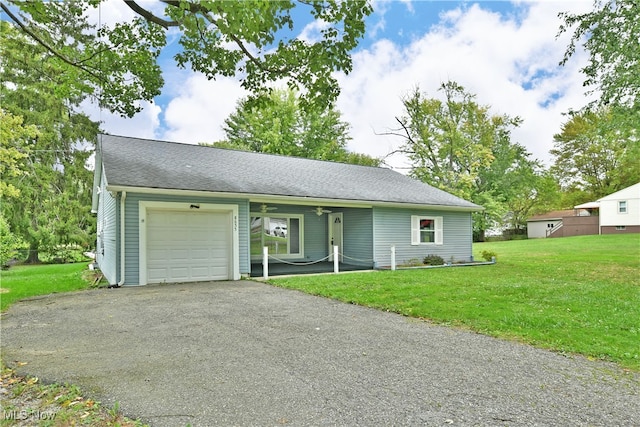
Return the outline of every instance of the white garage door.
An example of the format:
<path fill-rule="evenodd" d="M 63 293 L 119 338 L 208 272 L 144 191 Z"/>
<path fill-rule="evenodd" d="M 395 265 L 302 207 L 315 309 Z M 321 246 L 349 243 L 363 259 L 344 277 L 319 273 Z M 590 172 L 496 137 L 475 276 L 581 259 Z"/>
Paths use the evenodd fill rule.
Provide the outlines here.
<path fill-rule="evenodd" d="M 147 283 L 170 283 L 215 280 L 227 280 L 232 276 L 231 259 L 232 255 L 231 212 L 206 212 L 157 210 L 149 209 L 147 213 Z"/>

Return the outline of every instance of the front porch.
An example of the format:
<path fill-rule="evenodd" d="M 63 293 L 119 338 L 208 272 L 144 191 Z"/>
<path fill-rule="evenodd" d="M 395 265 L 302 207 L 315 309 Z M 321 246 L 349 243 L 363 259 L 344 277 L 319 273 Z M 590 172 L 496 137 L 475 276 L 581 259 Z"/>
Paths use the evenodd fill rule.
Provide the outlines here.
<path fill-rule="evenodd" d="M 320 262 L 318 263 L 303 265 L 298 264 L 294 265 L 282 263 L 270 263 L 268 267 L 268 272 L 269 276 L 295 275 L 306 274 L 331 273 L 334 272 L 334 262 Z M 339 265 L 339 272 L 354 271 L 360 271 L 373 270 L 372 266 L 355 265 L 340 262 Z M 251 263 L 251 277 L 263 277 L 263 267 L 261 263 Z"/>
<path fill-rule="evenodd" d="M 371 207 L 359 208 L 333 205 L 325 206 L 293 205 L 268 203 L 260 202 L 252 202 L 250 206 L 250 277 L 263 277 L 263 261 L 265 247 L 268 254 L 268 276 L 303 274 L 328 273 L 334 272 L 334 264 L 330 255 L 335 245 L 339 250 L 339 271 L 349 271 L 370 270 L 374 267 L 373 250 L 373 216 Z"/>

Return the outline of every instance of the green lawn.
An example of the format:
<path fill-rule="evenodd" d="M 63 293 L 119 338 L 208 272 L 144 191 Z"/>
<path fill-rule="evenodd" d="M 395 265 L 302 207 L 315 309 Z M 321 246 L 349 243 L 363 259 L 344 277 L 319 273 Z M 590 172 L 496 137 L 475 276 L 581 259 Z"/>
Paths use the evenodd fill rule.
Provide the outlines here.
<path fill-rule="evenodd" d="M 14 301 L 33 296 L 84 289 L 89 286 L 88 280 L 83 277 L 87 267 L 87 263 L 77 263 L 73 264 L 45 265 L 33 265 L 15 266 L 0 273 L 0 311 L 5 311 Z"/>
<path fill-rule="evenodd" d="M 484 266 L 376 272 L 338 275 L 303 276 L 270 280 L 274 284 L 332 298 L 430 320 L 437 323 L 466 328 L 497 337 L 512 339 L 561 352 L 582 354 L 591 358 L 615 361 L 625 367 L 640 371 L 640 234 L 587 236 L 474 244 L 474 256 L 480 260 L 480 251 L 489 250 L 497 252 L 498 264 Z"/>

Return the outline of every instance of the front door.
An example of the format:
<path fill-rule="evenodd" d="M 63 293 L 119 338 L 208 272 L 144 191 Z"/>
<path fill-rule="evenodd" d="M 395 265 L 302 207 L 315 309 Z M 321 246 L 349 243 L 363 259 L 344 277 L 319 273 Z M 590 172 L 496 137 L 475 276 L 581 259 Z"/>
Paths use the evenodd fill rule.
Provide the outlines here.
<path fill-rule="evenodd" d="M 329 250 L 329 261 L 333 261 L 333 247 L 334 245 L 339 247 L 340 258 L 339 261 L 343 261 L 343 252 L 344 254 L 343 245 L 343 213 L 329 213 L 328 216 L 328 228 L 329 236 L 328 234 Z"/>

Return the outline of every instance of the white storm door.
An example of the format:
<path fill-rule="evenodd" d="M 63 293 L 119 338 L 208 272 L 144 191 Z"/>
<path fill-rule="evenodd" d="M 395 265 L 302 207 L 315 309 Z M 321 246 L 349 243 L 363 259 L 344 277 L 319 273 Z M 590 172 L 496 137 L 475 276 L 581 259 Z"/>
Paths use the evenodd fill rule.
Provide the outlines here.
<path fill-rule="evenodd" d="M 341 255 L 339 261 L 343 261 L 343 257 L 342 254 L 344 253 L 343 246 L 343 213 L 329 213 L 328 216 L 328 227 L 329 233 L 328 237 L 329 245 L 329 261 L 333 261 L 333 246 L 337 246 L 340 248 L 338 250 Z"/>

